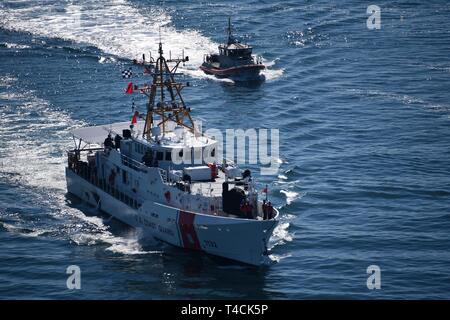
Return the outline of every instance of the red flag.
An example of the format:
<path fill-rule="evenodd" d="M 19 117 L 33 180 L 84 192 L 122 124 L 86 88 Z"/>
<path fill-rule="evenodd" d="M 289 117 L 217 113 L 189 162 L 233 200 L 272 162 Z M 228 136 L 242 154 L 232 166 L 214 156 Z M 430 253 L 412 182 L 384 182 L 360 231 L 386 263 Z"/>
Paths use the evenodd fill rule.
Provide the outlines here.
<path fill-rule="evenodd" d="M 267 202 L 268 198 L 268 185 L 266 185 L 265 188 L 262 189 L 262 192 L 265 193 L 265 198 L 267 199 L 265 199 Z"/>
<path fill-rule="evenodd" d="M 133 92 L 133 84 L 130 82 L 128 85 L 128 86 L 125 93 L 128 94 L 132 94 Z"/>
<path fill-rule="evenodd" d="M 131 124 L 133 125 L 137 123 L 137 118 L 139 114 L 138 111 L 136 111 L 133 116 L 132 119 L 132 120 Z"/>

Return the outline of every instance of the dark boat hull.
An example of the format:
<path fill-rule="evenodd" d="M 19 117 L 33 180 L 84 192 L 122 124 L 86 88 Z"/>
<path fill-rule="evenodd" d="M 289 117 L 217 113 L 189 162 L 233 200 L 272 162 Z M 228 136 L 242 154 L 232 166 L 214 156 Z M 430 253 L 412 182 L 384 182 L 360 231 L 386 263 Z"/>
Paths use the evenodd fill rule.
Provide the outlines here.
<path fill-rule="evenodd" d="M 229 78 L 233 80 L 240 81 L 245 81 L 260 80 L 262 76 L 260 74 L 261 70 L 265 69 L 265 65 L 259 64 L 238 66 L 226 68 L 216 68 L 209 64 L 204 63 L 204 64 L 200 66 L 200 69 L 207 74 L 215 76 L 219 78 Z"/>

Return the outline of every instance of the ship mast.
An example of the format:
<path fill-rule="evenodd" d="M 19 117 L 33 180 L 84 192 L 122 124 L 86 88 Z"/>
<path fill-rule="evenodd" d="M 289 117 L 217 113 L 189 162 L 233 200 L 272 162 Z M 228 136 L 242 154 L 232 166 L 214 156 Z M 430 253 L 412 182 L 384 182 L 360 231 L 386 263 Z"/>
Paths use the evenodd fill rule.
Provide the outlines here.
<path fill-rule="evenodd" d="M 180 63 L 183 63 L 190 60 L 187 56 L 180 59 L 170 59 L 166 60 L 163 54 L 162 44 L 160 40 L 158 50 L 159 56 L 155 63 L 155 68 L 152 74 L 153 80 L 150 86 L 140 91 L 148 96 L 147 111 L 143 134 L 143 138 L 150 140 L 152 135 L 151 130 L 154 126 L 159 126 L 163 136 L 166 131 L 168 121 L 172 121 L 177 123 L 178 125 L 183 126 L 195 133 L 195 128 L 193 120 L 190 114 L 190 108 L 186 107 L 185 103 L 181 95 L 181 91 L 186 85 L 180 83 L 175 80 L 176 71 Z M 159 116 L 159 122 L 154 124 L 155 116 Z M 172 68 L 168 67 L 170 62 L 175 64 Z M 166 99 L 166 92 L 168 92 L 170 99 Z M 184 122 L 187 117 L 188 123 Z"/>
<path fill-rule="evenodd" d="M 231 18 L 232 17 L 228 17 L 228 26 L 227 30 L 228 34 L 228 39 L 227 44 L 229 45 L 233 43 L 234 41 L 233 37 L 232 36 Z"/>

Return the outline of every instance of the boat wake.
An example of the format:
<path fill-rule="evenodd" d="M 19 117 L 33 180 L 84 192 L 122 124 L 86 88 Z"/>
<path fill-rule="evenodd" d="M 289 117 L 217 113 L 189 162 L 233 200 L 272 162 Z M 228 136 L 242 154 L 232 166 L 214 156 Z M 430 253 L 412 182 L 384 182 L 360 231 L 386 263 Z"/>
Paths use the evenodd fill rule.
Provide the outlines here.
<path fill-rule="evenodd" d="M 198 70 L 205 54 L 216 51 L 219 45 L 195 30 L 178 30 L 172 26 L 172 17 L 161 7 L 154 5 L 147 6 L 145 10 L 136 7 L 124 0 L 106 0 L 102 1 L 94 0 L 72 1 L 68 4 L 53 0 L 43 2 L 39 1 L 9 7 L 7 3 L 0 3 L 0 27 L 4 29 L 30 33 L 34 35 L 50 38 L 56 38 L 94 46 L 107 54 L 126 59 L 141 59 L 143 52 L 148 57 L 150 51 L 156 56 L 159 39 L 159 29 L 165 46 L 172 48 L 172 57 L 181 57 L 183 49 L 190 59 L 189 66 L 183 67 L 183 72 L 195 78 L 206 78 L 218 81 L 222 80 L 207 76 Z M 269 68 L 263 72 L 267 80 L 272 80 L 282 75 L 283 71 Z M 98 61 L 103 64 L 108 58 L 101 56 Z M 275 62 L 265 61 L 270 67 Z"/>
<path fill-rule="evenodd" d="M 43 236 L 47 234 L 51 233 L 51 230 L 41 229 L 33 229 L 28 227 L 17 225 L 17 224 L 0 221 L 0 225 L 7 231 L 16 234 L 26 237 L 36 237 Z"/>
<path fill-rule="evenodd" d="M 292 255 L 288 253 L 281 255 L 273 252 L 273 249 L 277 246 L 281 246 L 287 243 L 293 241 L 294 237 L 289 231 L 290 224 L 289 221 L 296 217 L 292 215 L 285 215 L 280 218 L 280 222 L 274 230 L 271 238 L 268 245 L 268 249 L 272 252 L 269 256 L 270 262 L 269 260 L 268 264 L 277 263 L 286 258 L 290 257 Z"/>
<path fill-rule="evenodd" d="M 161 254 L 164 252 L 160 250 L 144 250 L 141 241 L 139 234 L 136 230 L 131 230 L 126 234 L 118 236 L 109 231 L 109 227 L 105 225 L 103 219 L 96 217 L 90 217 L 83 214 L 85 213 L 80 213 L 79 219 L 87 223 L 87 225 L 82 231 L 74 233 L 70 235 L 70 240 L 80 246 L 107 245 L 105 250 L 114 253 L 124 255 L 134 255 L 157 254 Z M 91 228 L 90 232 L 86 232 L 86 228 Z M 93 223 L 92 219 L 98 220 Z M 146 245 L 150 245 L 149 244 L 146 240 Z M 158 244 L 155 241 L 154 245 Z"/>
<path fill-rule="evenodd" d="M 450 113 L 450 106 L 441 104 L 433 103 L 426 101 L 421 98 L 414 96 L 409 95 L 377 90 L 363 89 L 347 89 L 348 92 L 353 95 L 357 95 L 367 99 L 385 99 L 389 101 L 393 101 L 402 104 L 400 105 L 415 107 L 415 106 L 420 107 L 427 111 L 447 114 Z"/>
<path fill-rule="evenodd" d="M 3 47 L 3 48 L 14 49 L 20 50 L 23 49 L 27 49 L 31 48 L 31 46 L 22 44 L 12 43 L 4 42 L 6 43 L 0 43 L 0 48 Z"/>
<path fill-rule="evenodd" d="M 284 72 L 284 69 L 274 69 L 275 64 L 278 59 L 277 59 L 274 61 L 267 61 L 267 60 L 263 58 L 263 62 L 266 66 L 266 70 L 265 68 L 261 73 L 265 78 L 268 81 L 274 80 L 282 76 Z"/>
<path fill-rule="evenodd" d="M 62 178 L 65 165 L 65 151 L 71 146 L 66 141 L 70 138 L 69 129 L 83 125 L 72 120 L 68 114 L 56 110 L 46 101 L 35 96 L 34 92 L 30 90 L 10 90 L 18 79 L 2 75 L 0 89 L 0 99 L 2 106 L 0 113 L 0 136 L 4 137 L 0 154 L 2 160 L 1 167 L 1 172 L 17 173 L 22 181 L 29 186 L 47 188 L 51 185 L 53 189 L 65 190 L 65 183 Z M 37 137 L 48 137 L 49 139 L 37 139 Z M 65 141 L 61 137 L 67 137 Z"/>
<path fill-rule="evenodd" d="M 23 195 L 13 204 L 3 206 L 1 197 L 0 203 L 4 209 L 0 210 L 0 226 L 5 230 L 23 237 L 51 237 L 64 241 L 68 240 L 78 245 L 107 245 L 105 250 L 124 255 L 159 253 L 161 251 L 147 251 L 142 248 L 138 232 L 121 235 L 113 234 L 103 218 L 95 216 L 95 209 L 84 206 L 78 207 L 67 205 L 64 169 L 66 161 L 65 151 L 72 146 L 70 142 L 70 130 L 85 125 L 82 121 L 75 121 L 66 113 L 58 110 L 44 99 L 38 98 L 32 90 L 18 90 L 17 78 L 2 74 L 0 79 L 0 137 L 2 144 L 0 151 L 0 180 L 7 183 Z M 41 209 L 36 212 L 28 212 L 29 202 Z M 47 137 L 44 139 L 37 139 L 37 137 Z"/>

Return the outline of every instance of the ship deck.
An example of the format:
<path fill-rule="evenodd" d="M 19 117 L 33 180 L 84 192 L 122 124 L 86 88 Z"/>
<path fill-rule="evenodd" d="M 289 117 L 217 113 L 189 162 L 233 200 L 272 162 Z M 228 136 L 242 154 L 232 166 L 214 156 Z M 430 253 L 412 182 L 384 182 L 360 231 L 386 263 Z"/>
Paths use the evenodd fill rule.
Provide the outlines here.
<path fill-rule="evenodd" d="M 225 177 L 224 173 L 220 170 L 219 171 L 218 177 L 214 180 L 216 181 L 196 181 L 191 183 L 191 191 L 193 194 L 198 193 L 206 195 L 213 197 L 221 197 L 222 195 L 222 185 L 225 181 Z"/>

